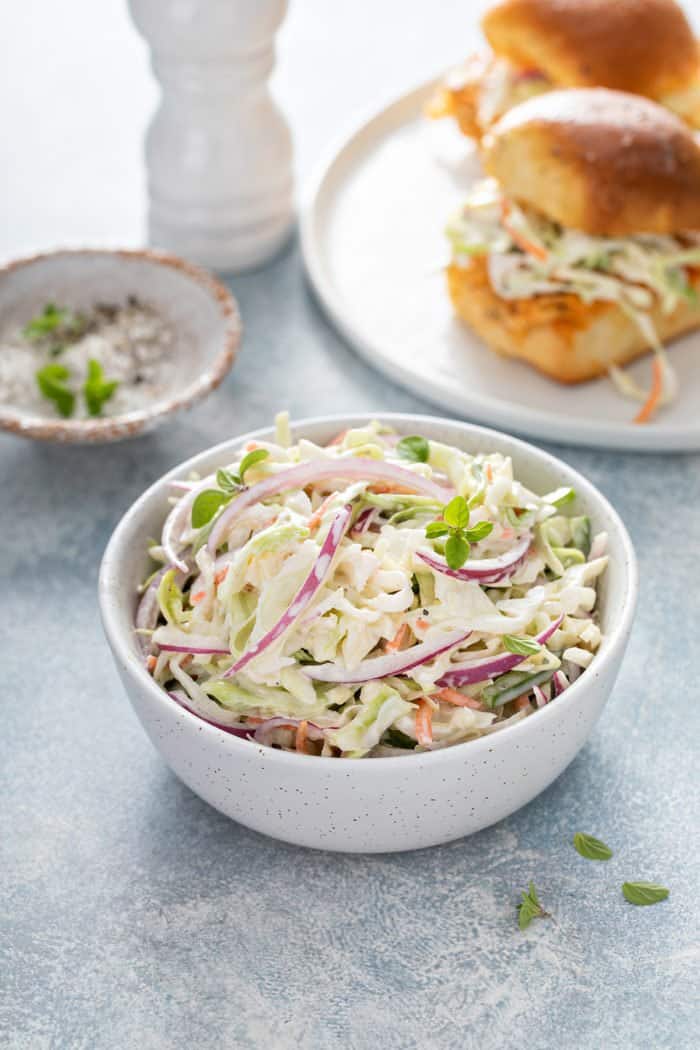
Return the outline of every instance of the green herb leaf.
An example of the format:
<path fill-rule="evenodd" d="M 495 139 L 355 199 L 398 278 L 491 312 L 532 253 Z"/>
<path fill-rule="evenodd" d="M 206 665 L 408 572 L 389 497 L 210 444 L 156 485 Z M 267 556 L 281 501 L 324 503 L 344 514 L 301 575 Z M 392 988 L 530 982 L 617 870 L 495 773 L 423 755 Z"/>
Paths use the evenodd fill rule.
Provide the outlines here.
<path fill-rule="evenodd" d="M 587 859 L 599 861 L 609 859 L 613 856 L 613 852 L 606 844 L 594 837 L 584 833 L 576 832 L 573 837 L 573 844 L 578 853 L 583 857 Z"/>
<path fill-rule="evenodd" d="M 239 476 L 225 469 L 219 469 L 216 473 L 216 482 L 218 487 L 225 492 L 235 492 L 240 486 L 240 480 Z"/>
<path fill-rule="evenodd" d="M 473 543 L 482 540 L 492 533 L 494 527 L 493 523 L 485 521 L 477 523 L 473 528 L 469 528 L 466 532 L 465 535 L 468 540 Z"/>
<path fill-rule="evenodd" d="M 534 918 L 546 917 L 548 913 L 546 913 L 540 903 L 534 883 L 530 881 L 528 891 L 521 891 L 521 902 L 517 905 L 519 916 L 518 915 L 519 928 L 524 931 L 530 924 Z"/>
<path fill-rule="evenodd" d="M 411 435 L 403 438 L 398 442 L 396 447 L 399 457 L 412 462 L 428 462 L 430 451 L 428 441 L 423 437 L 419 435 Z"/>
<path fill-rule="evenodd" d="M 48 364 L 36 372 L 36 381 L 43 396 L 54 402 L 59 413 L 66 418 L 72 416 L 75 406 L 75 394 L 64 382 L 71 376 L 68 368 L 59 364 Z"/>
<path fill-rule="evenodd" d="M 445 556 L 448 566 L 455 570 L 461 568 L 467 560 L 470 550 L 470 543 L 460 534 L 451 534 L 447 540 L 445 546 Z"/>
<path fill-rule="evenodd" d="M 534 639 L 527 637 L 520 637 L 509 635 L 503 635 L 503 641 L 504 647 L 510 652 L 516 654 L 526 656 L 535 655 L 541 650 L 542 646 Z"/>
<path fill-rule="evenodd" d="M 544 501 L 556 507 L 561 507 L 569 503 L 574 501 L 576 497 L 576 493 L 574 489 L 570 487 L 561 487 L 549 493 L 542 497 Z"/>
<path fill-rule="evenodd" d="M 31 341 L 36 341 L 56 330 L 60 326 L 67 316 L 67 311 L 63 308 L 58 308 L 54 303 L 47 303 L 42 313 L 33 318 L 24 326 L 23 331 L 24 337 Z"/>
<path fill-rule="evenodd" d="M 443 522 L 435 521 L 428 524 L 426 527 L 425 533 L 427 538 L 434 538 L 446 535 L 449 531 L 448 526 Z"/>
<path fill-rule="evenodd" d="M 119 385 L 119 380 L 105 380 L 101 364 L 96 359 L 89 359 L 87 376 L 82 390 L 90 416 L 99 416 L 103 406 L 112 396 Z"/>
<path fill-rule="evenodd" d="M 469 526 L 470 511 L 465 499 L 460 496 L 456 496 L 444 507 L 443 518 L 447 525 L 455 529 L 463 529 Z"/>
<path fill-rule="evenodd" d="M 642 881 L 636 882 L 625 882 L 622 886 L 622 891 L 625 898 L 628 902 L 635 905 L 644 906 L 655 904 L 668 898 L 669 894 L 669 890 L 659 885 Z"/>
<path fill-rule="evenodd" d="M 264 449 L 255 449 L 248 453 L 241 462 L 239 469 L 239 476 L 242 483 L 244 480 L 245 474 L 249 469 L 269 456 L 269 452 Z"/>
<path fill-rule="evenodd" d="M 201 492 L 195 499 L 192 508 L 192 512 L 191 519 L 193 528 L 200 528 L 209 523 L 222 505 L 229 502 L 230 497 L 226 494 L 218 490 L 211 489 Z"/>

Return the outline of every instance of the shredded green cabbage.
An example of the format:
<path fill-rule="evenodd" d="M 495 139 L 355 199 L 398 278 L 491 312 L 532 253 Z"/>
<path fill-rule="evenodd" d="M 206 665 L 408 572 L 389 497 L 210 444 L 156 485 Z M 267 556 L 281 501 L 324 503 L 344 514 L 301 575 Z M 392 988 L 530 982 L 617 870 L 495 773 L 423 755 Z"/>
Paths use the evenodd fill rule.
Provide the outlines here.
<path fill-rule="evenodd" d="M 259 479 L 300 464 L 310 464 L 310 482 L 299 488 L 290 487 L 250 505 L 226 529 L 214 550 L 186 525 L 177 540 L 189 573 L 181 590 L 172 569 L 158 583 L 159 622 L 151 635 L 154 679 L 207 721 L 262 735 L 263 742 L 290 750 L 298 747 L 332 757 L 371 757 L 444 747 L 497 730 L 554 698 L 553 675 L 576 675 L 601 642 L 595 611 L 597 578 L 606 568 L 602 537 L 594 537 L 571 489 L 562 488 L 539 495 L 514 477 L 511 459 L 485 450 L 476 456 L 436 441 L 426 441 L 427 461 L 405 460 L 392 429 L 375 422 L 347 432 L 327 447 L 304 440 L 286 445 L 284 427 L 267 449 Z M 505 574 L 485 579 L 461 579 L 431 566 L 421 556 L 439 557 L 440 541 L 425 534 L 456 493 L 468 501 L 470 525 L 491 524 L 491 531 L 473 544 L 468 563 L 507 558 L 519 543 L 523 553 Z M 388 475 L 398 467 L 437 486 L 440 498 L 402 491 L 410 485 L 313 480 L 313 465 L 348 456 L 386 462 Z M 498 670 L 444 693 L 444 679 L 456 665 L 505 656 L 530 687 L 514 698 L 513 681 Z M 226 675 L 235 662 L 265 640 L 286 617 L 313 574 L 319 575 L 311 600 L 235 674 Z M 532 639 L 557 620 L 559 627 L 540 650 L 530 644 L 514 661 L 503 639 Z M 340 512 L 348 503 L 353 509 L 333 555 L 324 562 L 320 552 Z M 389 658 L 386 673 L 354 680 L 358 667 Z M 337 685 L 313 678 L 319 664 L 341 669 Z M 438 653 L 414 664 L 410 651 L 418 645 Z M 285 721 L 265 733 L 265 724 L 274 717 Z M 231 475 L 238 472 L 240 459 L 224 465 Z M 202 483 L 217 487 L 216 473 Z M 459 638 L 445 650 L 445 638 Z"/>

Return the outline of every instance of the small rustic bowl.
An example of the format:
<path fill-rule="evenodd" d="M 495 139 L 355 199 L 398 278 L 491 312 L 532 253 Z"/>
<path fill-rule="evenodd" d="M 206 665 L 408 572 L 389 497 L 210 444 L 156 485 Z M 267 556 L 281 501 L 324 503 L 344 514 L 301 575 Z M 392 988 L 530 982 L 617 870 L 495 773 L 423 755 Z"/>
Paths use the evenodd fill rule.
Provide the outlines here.
<path fill-rule="evenodd" d="M 196 403 L 219 385 L 232 366 L 241 339 L 241 324 L 236 301 L 224 286 L 204 270 L 173 255 L 147 250 L 127 250 L 66 249 L 18 260 L 0 267 L 0 317 L 3 325 L 23 324 L 42 309 L 47 301 L 66 302 L 76 309 L 87 310 L 97 302 L 123 302 L 132 293 L 155 307 L 177 332 L 172 367 L 172 381 L 167 395 L 144 409 L 120 415 L 81 420 L 59 419 L 31 414 L 18 407 L 0 406 L 0 429 L 39 440 L 64 443 L 105 443 L 133 437 L 157 426 L 171 415 Z"/>
<path fill-rule="evenodd" d="M 428 417 L 380 413 L 375 416 L 392 424 L 401 433 L 418 433 L 472 451 L 496 451 L 512 457 L 515 473 L 528 487 L 544 492 L 563 485 L 576 488 L 575 512 L 589 514 L 594 532 L 607 531 L 610 564 L 599 585 L 599 609 L 603 641 L 591 666 L 558 699 L 520 722 L 485 737 L 437 751 L 374 759 L 320 758 L 270 749 L 220 731 L 175 704 L 145 670 L 133 627 L 137 587 L 148 571 L 147 537 L 158 534 L 168 508 L 169 480 L 186 477 L 191 470 L 206 474 L 228 462 L 246 440 L 270 438 L 269 428 L 225 442 L 174 468 L 140 497 L 119 523 L 107 547 L 100 573 L 99 592 L 103 624 L 123 683 L 144 729 L 173 771 L 199 796 L 240 823 L 277 838 L 305 846 L 349 852 L 374 852 L 408 850 L 442 843 L 482 829 L 511 814 L 546 788 L 568 765 L 585 742 L 613 686 L 630 634 L 637 594 L 636 559 L 627 531 L 613 508 L 592 484 L 562 461 L 511 436 L 464 423 Z M 341 430 L 366 422 L 368 415 L 307 420 L 293 427 L 295 434 L 323 444 Z"/>

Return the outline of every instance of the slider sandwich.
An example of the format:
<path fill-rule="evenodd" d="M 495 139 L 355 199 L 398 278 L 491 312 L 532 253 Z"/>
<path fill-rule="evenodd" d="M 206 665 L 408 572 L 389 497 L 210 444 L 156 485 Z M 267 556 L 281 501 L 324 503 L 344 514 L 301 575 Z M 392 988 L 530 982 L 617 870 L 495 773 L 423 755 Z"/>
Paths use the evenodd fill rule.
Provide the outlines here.
<path fill-rule="evenodd" d="M 641 97 L 600 89 L 574 89 L 539 95 L 508 112 L 484 138 L 482 161 L 490 178 L 479 184 L 447 228 L 453 255 L 447 270 L 448 289 L 456 312 L 496 352 L 524 360 L 547 375 L 564 383 L 578 383 L 610 372 L 624 393 L 645 401 L 637 420 L 644 421 L 673 393 L 673 377 L 661 343 L 700 326 L 700 180 L 700 146 L 685 124 L 667 110 Z M 655 352 L 652 391 L 641 390 L 619 367 L 651 349 Z"/>
<path fill-rule="evenodd" d="M 433 116 L 454 116 L 464 134 L 479 140 L 494 122 L 514 106 L 534 96 L 559 88 L 598 86 L 645 96 L 672 110 L 693 127 L 700 127 L 700 69 L 698 44 L 683 11 L 674 0 L 501 0 L 486 11 L 481 25 L 492 50 L 473 56 L 462 68 L 451 72 L 430 109 Z"/>

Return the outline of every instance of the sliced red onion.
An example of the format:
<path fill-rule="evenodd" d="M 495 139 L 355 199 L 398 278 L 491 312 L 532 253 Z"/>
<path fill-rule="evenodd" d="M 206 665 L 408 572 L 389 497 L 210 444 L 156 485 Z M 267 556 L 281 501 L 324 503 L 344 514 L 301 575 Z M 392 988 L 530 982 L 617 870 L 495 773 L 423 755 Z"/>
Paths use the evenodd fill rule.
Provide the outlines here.
<path fill-rule="evenodd" d="M 184 693 L 168 692 L 168 696 L 172 699 L 180 706 L 199 719 L 208 724 L 222 731 L 241 738 L 249 739 L 254 735 L 255 729 L 253 725 L 242 723 L 234 723 L 230 724 L 217 722 L 207 718 L 202 715 L 190 704 L 189 700 Z"/>
<path fill-rule="evenodd" d="M 237 660 L 225 673 L 223 677 L 228 678 L 242 670 L 247 664 L 272 644 L 293 625 L 315 596 L 329 574 L 334 556 L 349 526 L 352 514 L 352 504 L 347 504 L 342 508 L 333 521 L 310 572 L 286 611 L 272 628 L 254 645 Z"/>
<path fill-rule="evenodd" d="M 151 630 L 155 629 L 160 611 L 157 596 L 160 583 L 168 568 L 167 565 L 156 572 L 141 596 L 137 608 L 134 621 L 137 629 L 142 630 Z M 150 640 L 140 636 L 141 645 L 147 642 L 146 647 L 150 644 Z"/>
<path fill-rule="evenodd" d="M 455 687 L 480 682 L 504 673 L 513 669 L 526 659 L 520 654 L 512 654 L 508 652 L 494 657 L 493 656 L 459 665 L 453 665 L 447 673 L 437 682 L 437 686 L 446 686 Z M 563 619 L 562 614 L 536 637 L 536 641 L 543 645 L 553 635 L 560 625 Z"/>
<path fill-rule="evenodd" d="M 224 509 L 214 524 L 208 540 L 208 550 L 213 554 L 222 542 L 233 521 L 248 507 L 284 490 L 304 487 L 315 482 L 325 480 L 356 480 L 380 481 L 398 484 L 412 491 L 426 495 L 442 503 L 448 502 L 452 492 L 420 475 L 397 465 L 367 458 L 350 456 L 333 459 L 315 460 L 282 470 L 243 491 Z M 189 500 L 193 494 L 189 493 L 182 502 Z"/>
<path fill-rule="evenodd" d="M 155 629 L 158 621 L 160 610 L 158 599 L 158 590 L 163 577 L 171 566 L 165 566 L 157 571 L 141 596 L 137 608 L 135 616 L 135 627 L 139 630 L 147 630 L 151 631 Z M 151 638 L 143 635 L 138 635 L 139 643 L 144 655 L 151 651 Z M 187 577 L 183 574 L 177 573 L 175 579 L 177 584 L 181 587 Z M 185 570 L 189 575 L 189 568 L 185 562 Z"/>
<path fill-rule="evenodd" d="M 296 730 L 301 723 L 301 719 L 287 718 L 281 716 L 277 716 L 268 719 L 261 723 L 256 729 L 254 735 L 255 742 L 269 746 L 271 734 L 276 730 L 280 728 L 290 728 Z M 307 737 L 312 740 L 324 740 L 326 730 L 314 723 L 307 721 Z"/>
<path fill-rule="evenodd" d="M 176 549 L 180 544 L 181 537 L 191 520 L 192 507 L 197 496 L 201 492 L 211 487 L 214 483 L 211 476 L 192 487 L 175 505 L 167 516 L 162 529 L 161 544 L 170 564 L 183 572 L 188 572 L 188 566 Z"/>
<path fill-rule="evenodd" d="M 588 556 L 588 561 L 591 562 L 604 555 L 607 548 L 608 535 L 606 532 L 602 532 L 594 537 Z"/>
<path fill-rule="evenodd" d="M 318 665 L 306 665 L 302 668 L 303 672 L 313 679 L 324 682 L 348 684 L 365 682 L 391 676 L 404 674 L 416 667 L 426 663 L 463 642 L 472 632 L 461 630 L 452 632 L 439 642 L 423 642 L 404 650 L 365 660 L 352 670 L 329 663 Z"/>
<path fill-rule="evenodd" d="M 541 687 L 539 685 L 535 684 L 532 688 L 533 693 L 535 698 L 536 706 L 540 708 L 546 705 L 548 702 L 547 698 Z"/>
<path fill-rule="evenodd" d="M 230 650 L 222 648 L 215 648 L 208 646 L 204 639 L 195 639 L 199 644 L 192 642 L 186 644 L 156 643 L 162 651 L 171 652 L 189 653 L 195 655 L 230 655 Z"/>
<path fill-rule="evenodd" d="M 435 571 L 456 579 L 465 581 L 472 580 L 477 580 L 482 583 L 492 583 L 499 582 L 513 573 L 526 558 L 531 542 L 531 536 L 528 532 L 510 551 L 498 557 L 486 559 L 476 559 L 468 560 L 460 569 L 453 569 L 448 566 L 445 560 L 435 555 L 420 551 L 416 552 L 418 557 Z"/>
<path fill-rule="evenodd" d="M 378 513 L 379 507 L 371 506 L 364 509 L 359 515 L 351 531 L 351 535 L 361 535 L 367 532 Z"/>
<path fill-rule="evenodd" d="M 552 679 L 554 696 L 560 695 L 570 684 L 565 674 L 561 670 L 557 670 L 554 674 Z"/>

